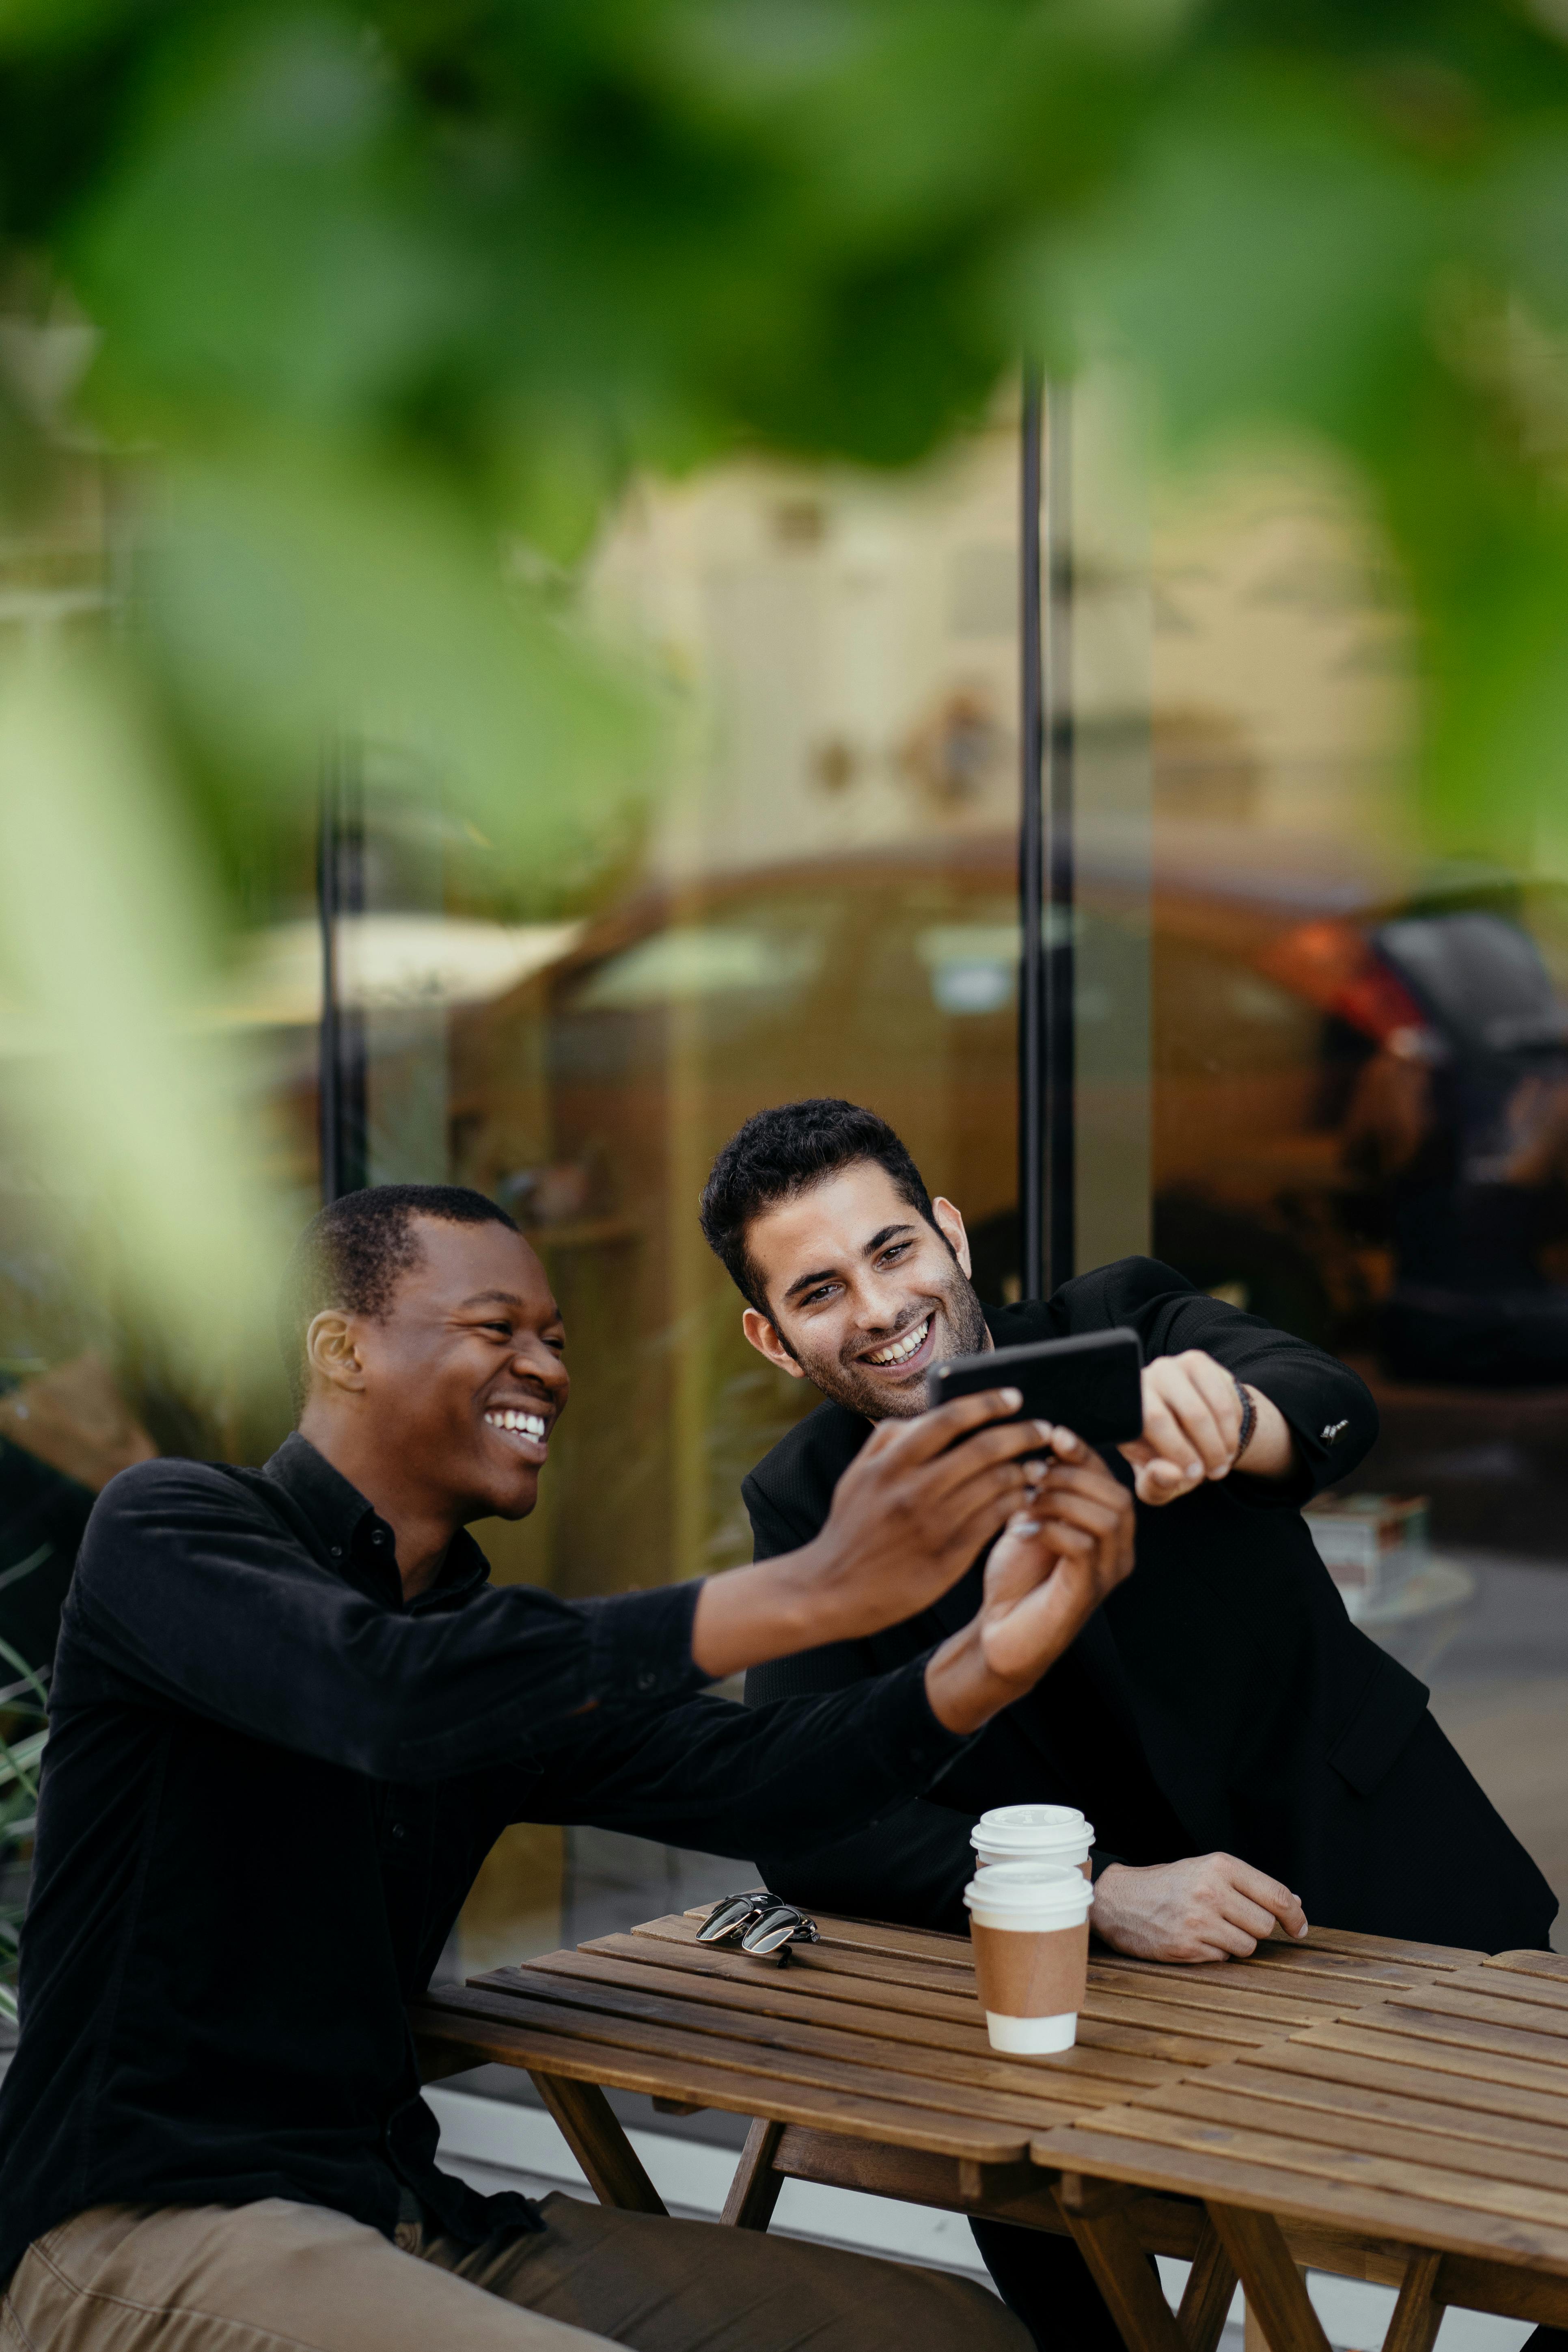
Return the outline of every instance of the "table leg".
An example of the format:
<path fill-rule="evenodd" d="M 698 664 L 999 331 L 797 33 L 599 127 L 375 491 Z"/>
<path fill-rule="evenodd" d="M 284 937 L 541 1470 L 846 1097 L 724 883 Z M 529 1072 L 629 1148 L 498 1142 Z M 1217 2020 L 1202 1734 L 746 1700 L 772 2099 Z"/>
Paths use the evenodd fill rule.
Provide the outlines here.
<path fill-rule="evenodd" d="M 1237 2284 L 1237 2273 L 1211 2220 L 1205 2217 L 1177 2317 L 1190 2352 L 1215 2352 Z"/>
<path fill-rule="evenodd" d="M 1330 2352 L 1329 2344 L 1277 2221 L 1266 2213 L 1209 2202 L 1208 2214 L 1244 2287 L 1248 2307 L 1264 2332 L 1271 2352 Z"/>
<path fill-rule="evenodd" d="M 1065 2173 L 1055 2188 L 1058 2205 L 1131 2352 L 1187 2352 L 1186 2341 L 1162 2292 L 1157 2274 L 1139 2242 L 1126 2209 L 1136 2199 L 1133 2191 Z"/>
<path fill-rule="evenodd" d="M 1384 2339 L 1383 2352 L 1431 2352 L 1446 2306 L 1434 2300 L 1433 2292 L 1443 2258 L 1436 2252 L 1412 2254 L 1402 2283 L 1395 2309 Z"/>
<path fill-rule="evenodd" d="M 784 2175 L 775 2169 L 773 2160 L 784 2130 L 784 2125 L 760 2116 L 752 2122 L 721 2217 L 724 2225 L 766 2231 L 784 2183 Z"/>
<path fill-rule="evenodd" d="M 595 2084 L 528 2070 L 547 2109 L 553 2117 L 603 2206 L 662 2214 L 668 2210 L 626 2137 L 602 2089 Z"/>

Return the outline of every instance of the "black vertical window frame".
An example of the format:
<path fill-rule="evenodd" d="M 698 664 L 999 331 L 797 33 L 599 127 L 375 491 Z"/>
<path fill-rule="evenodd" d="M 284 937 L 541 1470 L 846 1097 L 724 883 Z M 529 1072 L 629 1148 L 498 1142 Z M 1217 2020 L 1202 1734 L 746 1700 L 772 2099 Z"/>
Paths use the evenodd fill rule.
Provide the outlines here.
<path fill-rule="evenodd" d="M 1068 395 L 1059 385 L 1047 393 L 1041 371 L 1030 362 L 1024 371 L 1020 485 L 1020 825 L 1018 863 L 1021 940 L 1018 1035 L 1018 1178 L 1021 1294 L 1026 1300 L 1040 1300 L 1075 1271 L 1075 1036 L 1072 646 L 1071 454 Z"/>
<path fill-rule="evenodd" d="M 1040 1300 L 1047 1293 L 1047 1205 L 1045 894 L 1046 890 L 1044 615 L 1042 610 L 1042 481 L 1043 383 L 1039 368 L 1031 362 L 1024 371 L 1020 477 L 1020 823 L 1018 872 L 1021 944 L 1018 1020 L 1018 1208 L 1021 1294 L 1026 1300 Z"/>
<path fill-rule="evenodd" d="M 317 885 L 322 982 L 322 1002 L 319 1045 L 320 1151 L 321 1192 L 324 1204 L 363 1186 L 367 1180 L 367 1097 L 363 1013 L 344 1001 L 341 952 L 342 920 L 364 912 L 363 796 L 357 761 L 350 750 L 340 743 L 324 761 L 320 794 Z"/>
<path fill-rule="evenodd" d="M 1075 589 L 1073 542 L 1071 411 L 1068 387 L 1053 383 L 1046 399 L 1043 593 L 1046 913 L 1044 956 L 1043 1069 L 1045 1150 L 1046 1282 L 1052 1289 L 1076 1273 L 1076 1227 L 1075 709 L 1072 670 Z"/>

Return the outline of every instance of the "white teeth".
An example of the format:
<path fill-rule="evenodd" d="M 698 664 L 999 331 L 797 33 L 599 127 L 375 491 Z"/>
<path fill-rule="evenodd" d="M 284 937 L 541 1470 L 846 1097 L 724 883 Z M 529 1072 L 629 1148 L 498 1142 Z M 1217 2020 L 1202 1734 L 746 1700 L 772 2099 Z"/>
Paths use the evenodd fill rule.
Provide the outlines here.
<path fill-rule="evenodd" d="M 875 1365 L 885 1366 L 895 1364 L 913 1354 L 922 1345 L 929 1329 L 929 1318 L 902 1339 L 883 1350 L 868 1357 L 867 1360 Z"/>
<path fill-rule="evenodd" d="M 491 1426 L 525 1434 L 542 1443 L 546 1439 L 547 1424 L 543 1417 L 514 1409 L 504 1408 L 492 1410 L 484 1416 Z"/>

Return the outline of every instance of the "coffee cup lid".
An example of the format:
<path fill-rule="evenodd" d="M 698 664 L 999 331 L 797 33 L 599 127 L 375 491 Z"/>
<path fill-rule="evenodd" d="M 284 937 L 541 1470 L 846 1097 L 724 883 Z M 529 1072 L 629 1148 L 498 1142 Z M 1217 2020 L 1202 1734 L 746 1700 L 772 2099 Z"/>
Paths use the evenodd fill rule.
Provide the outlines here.
<path fill-rule="evenodd" d="M 1093 1829 L 1079 1809 L 1047 1803 L 1022 1803 L 992 1809 L 982 1815 L 972 1832 L 971 1845 L 1000 1853 L 1012 1852 L 1023 1853 L 1086 1848 L 1093 1843 Z"/>
<path fill-rule="evenodd" d="M 967 1885 L 963 1897 L 966 1906 L 1000 1916 L 1036 1914 L 1053 1925 L 1075 1925 L 1086 1916 L 1093 1900 L 1093 1887 L 1079 1869 L 1044 1863 L 1005 1863 L 990 1866 Z"/>

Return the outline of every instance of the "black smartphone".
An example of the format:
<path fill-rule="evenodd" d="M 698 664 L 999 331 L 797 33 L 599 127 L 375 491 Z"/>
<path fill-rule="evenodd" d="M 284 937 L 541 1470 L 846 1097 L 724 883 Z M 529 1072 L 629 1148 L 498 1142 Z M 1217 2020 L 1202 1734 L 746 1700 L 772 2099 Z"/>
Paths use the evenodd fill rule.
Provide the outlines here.
<path fill-rule="evenodd" d="M 1142 1427 L 1141 1377 L 1143 1355 L 1137 1332 L 1118 1327 L 1107 1331 L 997 1349 L 990 1352 L 953 1358 L 929 1369 L 926 1378 L 927 1406 L 935 1407 L 963 1395 L 1009 1386 L 1017 1387 L 1025 1400 L 1016 1419 L 1034 1418 L 1062 1423 L 1093 1447 L 1119 1444 L 1140 1437 Z"/>

